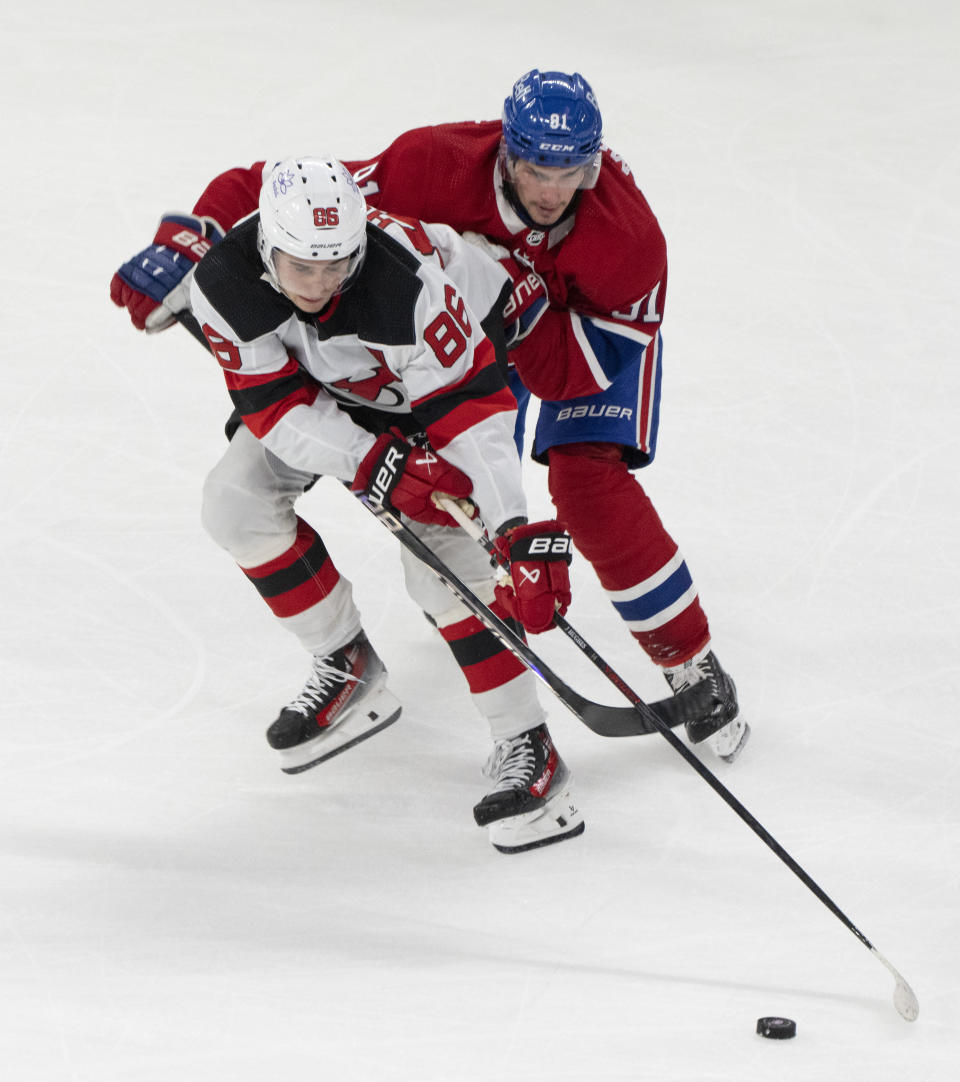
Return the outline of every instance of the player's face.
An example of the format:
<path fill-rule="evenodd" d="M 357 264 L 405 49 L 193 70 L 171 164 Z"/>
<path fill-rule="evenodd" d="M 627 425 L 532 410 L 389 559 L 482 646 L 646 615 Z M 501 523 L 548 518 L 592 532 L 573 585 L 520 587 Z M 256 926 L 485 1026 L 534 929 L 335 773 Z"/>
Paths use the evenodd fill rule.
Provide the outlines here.
<path fill-rule="evenodd" d="M 281 289 L 302 311 L 312 314 L 319 313 L 329 302 L 338 290 L 349 273 L 350 259 L 346 258 L 329 261 L 303 260 L 277 249 L 273 255 L 274 266 Z"/>
<path fill-rule="evenodd" d="M 555 223 L 567 208 L 584 178 L 585 171 L 584 167 L 550 167 L 540 166 L 522 159 L 516 159 L 512 169 L 512 179 L 517 196 L 532 220 L 538 225 L 549 226 Z"/>

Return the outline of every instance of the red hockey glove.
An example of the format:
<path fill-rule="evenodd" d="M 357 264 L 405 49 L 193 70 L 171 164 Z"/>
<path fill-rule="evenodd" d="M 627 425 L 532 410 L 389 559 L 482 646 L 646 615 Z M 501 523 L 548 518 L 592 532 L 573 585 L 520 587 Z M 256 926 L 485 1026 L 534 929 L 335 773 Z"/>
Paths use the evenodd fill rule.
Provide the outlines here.
<path fill-rule="evenodd" d="M 113 277 L 110 288 L 111 298 L 116 305 L 127 308 L 135 328 L 152 333 L 165 329 L 175 321 L 175 314 L 189 306 L 189 282 L 195 265 L 212 246 L 223 238 L 223 232 L 213 219 L 181 214 L 167 214 L 162 217 L 153 243 L 120 267 Z"/>
<path fill-rule="evenodd" d="M 568 569 L 572 558 L 570 537 L 561 530 L 559 522 L 554 520 L 516 526 L 494 541 L 496 549 L 509 560 L 512 584 L 497 584 L 496 597 L 514 619 L 518 620 L 529 633 L 540 633 L 552 627 L 555 613 L 564 614 L 572 600 Z"/>
<path fill-rule="evenodd" d="M 422 523 L 456 526 L 456 521 L 433 502 L 434 494 L 444 494 L 456 498 L 468 497 L 472 490 L 472 483 L 467 475 L 441 457 L 429 447 L 423 448 L 409 444 L 398 430 L 394 429 L 381 435 L 361 463 L 351 487 L 352 491 L 365 493 L 373 504 L 392 508 Z"/>
<path fill-rule="evenodd" d="M 498 260 L 510 275 L 513 282 L 512 292 L 503 313 L 507 349 L 511 349 L 529 335 L 538 321 L 546 311 L 549 303 L 545 284 L 538 274 L 529 266 L 520 264 L 513 258 L 508 257 Z"/>

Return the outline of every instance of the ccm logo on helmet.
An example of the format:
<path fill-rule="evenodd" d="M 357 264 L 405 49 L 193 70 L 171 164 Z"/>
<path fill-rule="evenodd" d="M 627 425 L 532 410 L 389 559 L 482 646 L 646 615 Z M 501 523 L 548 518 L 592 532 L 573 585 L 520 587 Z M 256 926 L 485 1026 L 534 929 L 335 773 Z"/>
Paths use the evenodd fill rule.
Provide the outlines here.
<path fill-rule="evenodd" d="M 313 225 L 319 228 L 331 228 L 336 227 L 339 223 L 339 207 L 316 207 L 313 211 Z"/>
<path fill-rule="evenodd" d="M 575 149 L 574 145 L 568 144 L 561 144 L 541 142 L 539 145 L 539 149 L 543 151 L 561 152 L 567 152 L 572 153 Z"/>

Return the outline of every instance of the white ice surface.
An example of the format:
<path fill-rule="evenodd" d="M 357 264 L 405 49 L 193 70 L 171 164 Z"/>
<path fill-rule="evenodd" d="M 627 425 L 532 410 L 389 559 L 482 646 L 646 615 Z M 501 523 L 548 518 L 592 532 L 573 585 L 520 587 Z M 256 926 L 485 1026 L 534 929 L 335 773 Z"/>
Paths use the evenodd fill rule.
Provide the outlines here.
<path fill-rule="evenodd" d="M 3 377 L 0 387 L 0 681 L 0 1075 L 15 1082 L 266 1082 L 300 1079 L 477 1082 L 493 1079 L 945 1082 L 958 1076 L 960 814 L 957 315 L 960 292 L 960 23 L 955 0 L 800 0 L 438 3 L 38 2 L 0 13 L 3 170 L 0 216 Z M 350 579 L 406 711 L 398 724 L 359 749 L 295 779 L 280 775 L 262 730 L 305 675 L 304 657 L 197 523 L 200 483 L 220 452 L 227 401 L 219 371 L 180 330 L 146 339 L 108 301 L 113 269 L 149 241 L 161 211 L 188 208 L 219 169 L 286 152 L 372 153 L 414 124 L 495 116 L 512 79 L 531 66 L 583 71 L 599 93 L 610 142 L 632 165 L 668 236 L 671 264 L 660 453 L 643 480 L 695 573 L 720 657 L 735 676 L 754 737 L 740 762 L 716 773 L 915 987 L 922 1015 L 909 1025 L 893 1010 L 893 978 L 659 737 L 605 742 L 543 695 L 588 823 L 582 839 L 514 859 L 497 855 L 470 819 L 488 743 L 448 654 L 402 592 L 395 541 L 333 484 L 320 484 L 302 504 Z M 570 619 L 644 696 L 666 690 L 623 631 L 581 558 Z M 534 642 L 584 693 L 614 703 L 618 693 L 556 634 Z M 797 1019 L 796 1041 L 763 1042 L 753 1027 L 767 1013 Z M 533 507 L 549 511 L 542 469 L 525 466 Z"/>

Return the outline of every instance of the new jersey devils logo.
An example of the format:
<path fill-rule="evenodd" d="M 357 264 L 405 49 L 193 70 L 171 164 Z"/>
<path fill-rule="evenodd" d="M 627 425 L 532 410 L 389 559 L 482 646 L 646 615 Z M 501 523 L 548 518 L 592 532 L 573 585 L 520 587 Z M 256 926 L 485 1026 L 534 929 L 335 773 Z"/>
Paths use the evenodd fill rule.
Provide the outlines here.
<path fill-rule="evenodd" d="M 329 386 L 350 395 L 388 406 L 400 406 L 403 401 L 403 396 L 397 387 L 391 385 L 397 382 L 395 375 L 386 366 L 384 357 L 381 351 L 369 350 L 378 362 L 371 375 L 355 379 L 345 378 L 332 383 Z"/>

